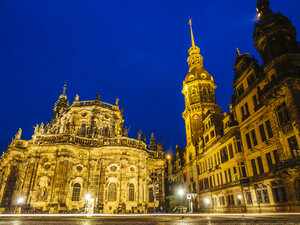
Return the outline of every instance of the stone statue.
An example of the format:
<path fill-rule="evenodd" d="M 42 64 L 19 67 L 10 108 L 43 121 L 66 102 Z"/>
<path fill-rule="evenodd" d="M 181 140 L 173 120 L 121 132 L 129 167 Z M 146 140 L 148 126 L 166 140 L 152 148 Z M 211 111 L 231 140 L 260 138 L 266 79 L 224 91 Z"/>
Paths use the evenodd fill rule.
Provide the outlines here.
<path fill-rule="evenodd" d="M 123 128 L 123 136 L 127 137 L 128 133 L 128 130 L 126 126 Z"/>
<path fill-rule="evenodd" d="M 79 96 L 80 95 L 76 94 L 75 101 L 79 101 Z"/>
<path fill-rule="evenodd" d="M 157 150 L 159 151 L 163 151 L 163 141 L 162 143 L 158 142 L 157 145 Z"/>
<path fill-rule="evenodd" d="M 141 137 L 142 133 L 140 129 L 138 132 L 137 139 L 140 140 L 141 140 Z"/>
<path fill-rule="evenodd" d="M 96 98 L 96 100 L 100 100 L 100 96 L 101 97 L 99 93 L 97 93 Z"/>
<path fill-rule="evenodd" d="M 16 135 L 15 136 L 15 140 L 20 140 L 21 138 L 22 133 L 22 129 L 20 127 Z"/>
<path fill-rule="evenodd" d="M 116 104 L 118 107 L 119 99 L 120 98 L 116 98 L 115 106 Z"/>
<path fill-rule="evenodd" d="M 44 132 L 44 126 L 43 121 L 40 126 L 39 133 L 43 134 Z"/>
<path fill-rule="evenodd" d="M 34 128 L 34 134 L 37 134 L 39 131 L 39 125 L 37 124 Z"/>
<path fill-rule="evenodd" d="M 49 134 L 50 128 L 50 126 L 49 122 L 47 122 L 45 128 L 45 133 L 48 134 Z"/>
<path fill-rule="evenodd" d="M 143 142 L 146 143 L 146 136 L 144 134 L 143 138 Z"/>

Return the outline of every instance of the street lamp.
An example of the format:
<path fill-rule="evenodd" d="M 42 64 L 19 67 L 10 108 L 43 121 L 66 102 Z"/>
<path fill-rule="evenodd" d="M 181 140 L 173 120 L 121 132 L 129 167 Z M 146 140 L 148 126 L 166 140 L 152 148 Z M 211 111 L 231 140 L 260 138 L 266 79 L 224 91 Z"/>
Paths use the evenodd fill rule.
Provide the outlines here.
<path fill-rule="evenodd" d="M 89 207 L 89 201 L 91 197 L 91 194 L 87 193 L 85 196 L 86 201 L 85 206 L 85 213 L 88 213 Z"/>
<path fill-rule="evenodd" d="M 19 197 L 17 201 L 17 205 L 22 204 L 24 201 L 23 197 Z"/>
<path fill-rule="evenodd" d="M 183 201 L 182 203 L 184 193 L 185 193 L 184 189 L 180 189 L 178 191 L 178 195 L 180 196 L 181 202 L 182 212 L 183 214 Z"/>
<path fill-rule="evenodd" d="M 209 206 L 210 202 L 209 198 L 205 198 L 204 201 L 207 206 L 208 204 Z"/>

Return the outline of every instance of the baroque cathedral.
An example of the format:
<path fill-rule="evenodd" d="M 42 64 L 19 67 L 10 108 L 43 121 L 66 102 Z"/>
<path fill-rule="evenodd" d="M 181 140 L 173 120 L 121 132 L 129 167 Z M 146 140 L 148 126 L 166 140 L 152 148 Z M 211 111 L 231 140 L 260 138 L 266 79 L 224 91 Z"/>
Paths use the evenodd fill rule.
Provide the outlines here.
<path fill-rule="evenodd" d="M 79 96 L 77 95 L 72 105 L 67 100 L 65 84 L 63 91 L 55 105 L 51 123 L 36 125 L 32 139 L 27 141 L 21 139 L 22 129 L 17 133 L 0 160 L 0 213 L 144 213 L 164 210 L 164 172 L 165 164 L 163 144 L 156 141 L 153 132 L 147 149 L 146 137 L 139 131 L 136 139 L 127 137 L 128 129 L 123 124 L 123 109 L 119 109 L 118 98 L 114 104 L 110 104 L 100 101 L 99 93 L 93 101 L 79 101 Z"/>
<path fill-rule="evenodd" d="M 194 211 L 203 212 L 243 212 L 296 211 L 300 210 L 300 103 L 300 48 L 296 38 L 296 30 L 289 19 L 279 12 L 275 13 L 271 10 L 269 0 L 257 0 L 258 17 L 253 34 L 255 48 L 260 54 L 262 65 L 258 64 L 258 60 L 248 53 L 241 53 L 237 48 L 237 53 L 233 68 L 234 72 L 232 103 L 228 104 L 231 112 L 225 113 L 216 103 L 215 91 L 216 87 L 213 77 L 204 68 L 200 50 L 195 44 L 191 23 L 191 46 L 188 59 L 189 70 L 183 82 L 182 94 L 185 100 L 185 109 L 182 116 L 185 121 L 186 137 L 187 144 L 185 148 L 176 147 L 176 155 L 168 157 L 166 203 L 170 209 L 181 204 L 188 206 L 191 202 L 194 207 Z M 184 190 L 186 194 L 191 194 L 188 201 L 184 203 L 180 203 L 178 196 L 178 190 Z"/>

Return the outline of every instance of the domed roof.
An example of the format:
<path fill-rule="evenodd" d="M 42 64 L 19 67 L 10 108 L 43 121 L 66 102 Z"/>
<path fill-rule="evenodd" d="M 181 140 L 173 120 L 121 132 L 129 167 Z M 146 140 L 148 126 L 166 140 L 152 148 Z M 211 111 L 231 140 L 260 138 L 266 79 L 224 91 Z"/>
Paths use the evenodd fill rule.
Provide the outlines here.
<path fill-rule="evenodd" d="M 202 67 L 203 68 L 196 67 L 194 68 L 187 74 L 185 79 L 184 82 L 186 83 L 191 82 L 195 80 L 202 80 L 213 81 L 214 83 L 213 77 Z"/>

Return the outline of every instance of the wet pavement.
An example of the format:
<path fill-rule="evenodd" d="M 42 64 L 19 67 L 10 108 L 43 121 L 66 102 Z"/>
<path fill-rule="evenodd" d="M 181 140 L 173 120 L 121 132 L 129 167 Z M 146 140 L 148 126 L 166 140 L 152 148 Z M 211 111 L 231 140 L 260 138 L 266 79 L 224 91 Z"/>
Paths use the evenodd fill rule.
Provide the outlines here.
<path fill-rule="evenodd" d="M 149 216 L 137 217 L 133 216 L 127 217 L 125 216 L 121 217 L 112 216 L 108 217 L 104 216 L 98 217 L 28 217 L 0 217 L 0 225 L 72 225 L 123 225 L 127 224 L 134 225 L 194 225 L 199 224 L 222 225 L 236 224 L 251 225 L 258 224 L 267 225 L 271 224 L 272 225 L 288 224 L 291 225 L 300 224 L 300 215 L 228 215 L 207 215 L 191 216 L 186 215 L 182 216 Z"/>

